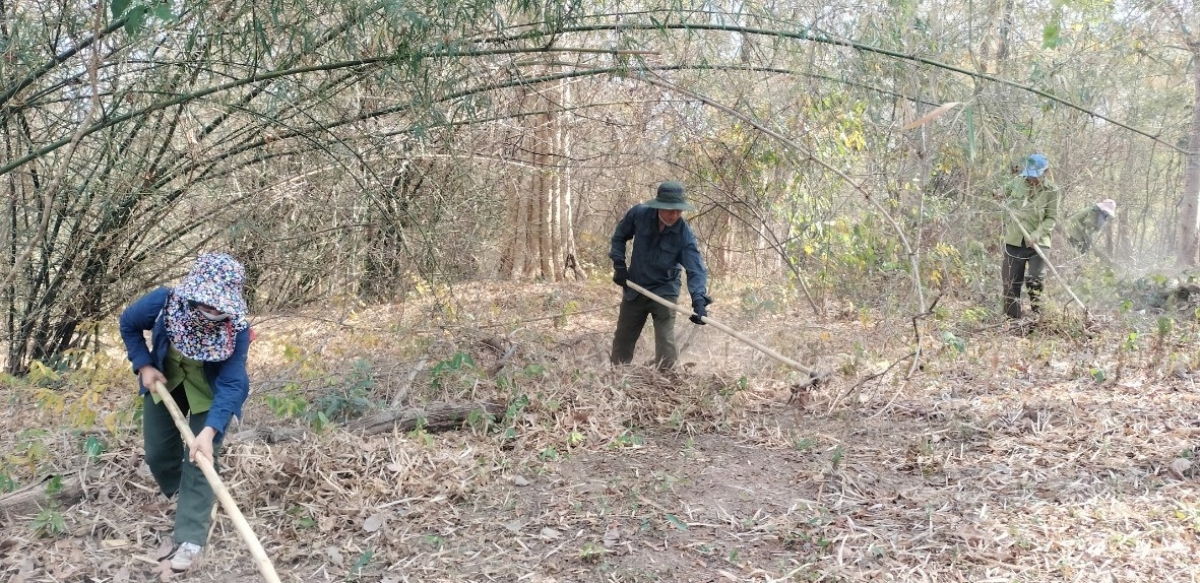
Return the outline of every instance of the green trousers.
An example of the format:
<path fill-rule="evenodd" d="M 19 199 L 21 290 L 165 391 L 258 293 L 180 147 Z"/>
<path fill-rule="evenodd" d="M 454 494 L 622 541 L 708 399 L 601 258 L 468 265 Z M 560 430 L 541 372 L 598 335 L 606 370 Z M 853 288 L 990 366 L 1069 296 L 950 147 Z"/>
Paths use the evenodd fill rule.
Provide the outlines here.
<path fill-rule="evenodd" d="M 631 300 L 623 300 L 621 304 L 611 354 L 611 363 L 616 364 L 624 364 L 632 361 L 636 345 L 648 316 L 652 317 L 655 337 L 655 364 L 662 369 L 669 369 L 675 366 L 678 356 L 674 333 L 675 311 L 644 296 L 639 295 Z M 668 301 L 675 302 L 677 297 L 664 297 Z"/>
<path fill-rule="evenodd" d="M 174 538 L 176 543 L 188 542 L 201 546 L 206 544 L 215 494 L 199 467 L 188 460 L 189 453 L 165 403 L 155 403 L 150 393 L 144 396 L 143 424 L 145 459 L 162 493 L 169 498 L 178 493 L 178 499 L 175 518 Z M 179 408 L 189 420 L 189 425 L 193 435 L 200 433 L 205 426 L 207 412 L 190 414 L 186 397 L 182 385 L 171 393 Z M 215 470 L 221 442 L 224 435 L 223 430 L 213 441 Z"/>

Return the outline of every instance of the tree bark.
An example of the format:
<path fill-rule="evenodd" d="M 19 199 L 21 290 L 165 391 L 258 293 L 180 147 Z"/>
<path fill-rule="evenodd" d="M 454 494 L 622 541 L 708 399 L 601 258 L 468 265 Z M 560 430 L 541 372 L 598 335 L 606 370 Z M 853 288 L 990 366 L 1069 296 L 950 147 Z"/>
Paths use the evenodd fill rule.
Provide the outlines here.
<path fill-rule="evenodd" d="M 1195 88 L 1192 118 L 1184 176 L 1184 186 L 1180 205 L 1178 253 L 1177 260 L 1180 265 L 1195 266 L 1200 260 L 1200 51 L 1195 51 L 1192 71 Z"/>

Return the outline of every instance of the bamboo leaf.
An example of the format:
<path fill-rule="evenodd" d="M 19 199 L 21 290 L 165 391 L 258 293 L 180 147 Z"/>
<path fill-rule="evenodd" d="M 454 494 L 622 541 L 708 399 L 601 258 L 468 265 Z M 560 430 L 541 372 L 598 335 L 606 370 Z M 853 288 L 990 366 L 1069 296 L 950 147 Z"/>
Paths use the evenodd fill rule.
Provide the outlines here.
<path fill-rule="evenodd" d="M 961 102 L 949 102 L 934 109 L 934 110 L 918 119 L 904 126 L 902 130 L 906 131 L 923 126 L 936 119 L 951 109 L 961 104 Z"/>
<path fill-rule="evenodd" d="M 111 7 L 112 15 L 113 19 L 117 19 L 123 16 L 128 9 L 131 2 L 131 0 L 112 0 Z"/>
<path fill-rule="evenodd" d="M 1060 22 L 1057 21 L 1046 24 L 1043 30 L 1043 48 L 1054 49 L 1061 45 L 1062 40 L 1060 35 L 1061 31 L 1061 26 Z"/>
<path fill-rule="evenodd" d="M 130 10 L 124 27 L 126 33 L 132 36 L 136 36 L 141 32 L 147 10 L 144 6 L 139 6 Z"/>

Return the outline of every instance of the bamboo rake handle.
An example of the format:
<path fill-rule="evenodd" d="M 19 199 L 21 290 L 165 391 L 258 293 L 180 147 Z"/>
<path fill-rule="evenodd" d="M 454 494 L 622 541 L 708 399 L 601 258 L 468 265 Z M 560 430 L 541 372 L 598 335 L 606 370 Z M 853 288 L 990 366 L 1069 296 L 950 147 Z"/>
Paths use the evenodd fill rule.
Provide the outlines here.
<path fill-rule="evenodd" d="M 239 509 L 214 468 L 211 459 L 202 454 L 196 456 L 196 462 L 202 471 L 224 509 L 248 547 L 260 572 L 268 583 L 280 583 L 280 580 L 258 539 Z M 153 388 L 166 406 L 173 418 L 176 426 L 184 438 L 189 450 L 195 438 L 181 411 L 164 385 L 160 382 L 156 382 Z"/>
<path fill-rule="evenodd" d="M 701 316 L 702 321 L 723 331 L 782 363 L 811 376 L 816 374 L 816 371 L 802 365 L 795 361 L 784 356 L 762 344 L 749 338 L 725 325 L 705 316 Z M 626 281 L 627 286 L 644 295 L 652 300 L 690 317 L 695 313 L 687 309 L 675 303 L 668 301 L 633 282 Z"/>

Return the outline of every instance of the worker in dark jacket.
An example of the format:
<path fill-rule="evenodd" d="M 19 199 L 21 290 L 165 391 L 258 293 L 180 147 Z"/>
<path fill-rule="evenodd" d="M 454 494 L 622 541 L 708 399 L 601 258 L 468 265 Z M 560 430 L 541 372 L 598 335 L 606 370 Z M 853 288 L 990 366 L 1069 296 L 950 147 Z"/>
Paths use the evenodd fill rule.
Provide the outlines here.
<path fill-rule="evenodd" d="M 242 291 L 245 274 L 243 266 L 227 254 L 209 253 L 198 258 L 188 276 L 175 289 L 160 287 L 132 303 L 120 316 L 119 329 L 134 372 L 138 375 L 143 403 L 143 424 L 145 459 L 162 493 L 169 498 L 178 495 L 174 532 L 175 547 L 169 562 L 175 571 L 187 571 L 198 559 L 207 540 L 215 494 L 195 460 L 203 455 L 216 466 L 218 451 L 230 418 L 240 415 L 249 390 L 247 355 L 251 338 Z M 161 382 L 187 418 L 195 438 L 190 448 L 186 447 L 169 411 L 152 387 Z M 144 336 L 144 331 L 152 332 L 148 346 Z"/>
<path fill-rule="evenodd" d="M 1047 252 L 1051 245 L 1051 234 L 1058 221 L 1061 198 L 1059 191 L 1049 180 L 1049 162 L 1045 155 L 1035 153 L 1026 158 L 1023 170 L 1007 184 L 1004 190 L 1004 253 L 1002 271 L 1004 293 L 1003 310 L 1009 318 L 1021 318 L 1021 292 L 1024 285 L 1028 290 L 1031 310 L 1036 313 L 1040 310 L 1040 301 L 1044 286 L 1045 259 L 1038 251 Z"/>
<path fill-rule="evenodd" d="M 1115 216 L 1115 201 L 1111 199 L 1105 199 L 1073 214 L 1066 222 L 1067 240 L 1075 247 L 1080 254 L 1087 254 L 1090 250 L 1096 235 L 1104 227 L 1107 221 Z"/>
<path fill-rule="evenodd" d="M 648 316 L 652 317 L 655 334 L 655 364 L 662 369 L 671 369 L 679 356 L 674 335 L 674 310 L 662 305 L 626 286 L 628 280 L 671 302 L 676 302 L 681 290 L 681 272 L 685 272 L 694 315 L 689 318 L 693 323 L 701 324 L 711 300 L 707 293 L 707 270 L 699 251 L 697 241 L 682 212 L 696 210 L 685 198 L 683 185 L 677 182 L 664 182 L 658 186 L 656 197 L 630 209 L 617 226 L 612 236 L 610 254 L 614 267 L 613 281 L 624 289 L 610 358 L 613 364 L 631 363 L 637 342 Z M 633 249 L 627 263 L 626 246 L 633 239 Z"/>

